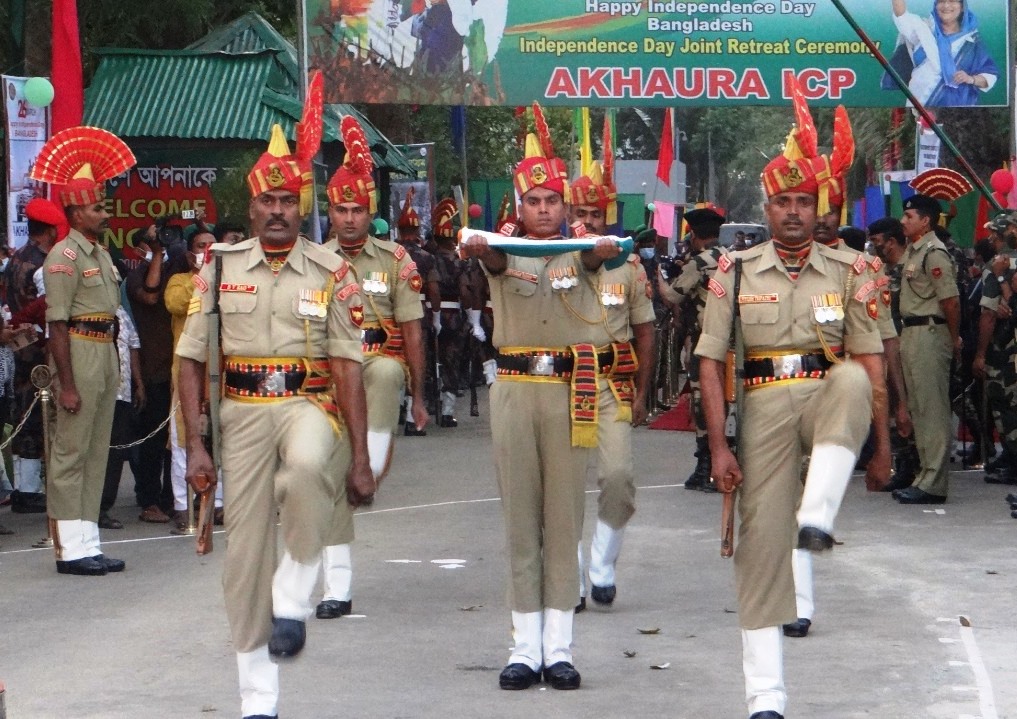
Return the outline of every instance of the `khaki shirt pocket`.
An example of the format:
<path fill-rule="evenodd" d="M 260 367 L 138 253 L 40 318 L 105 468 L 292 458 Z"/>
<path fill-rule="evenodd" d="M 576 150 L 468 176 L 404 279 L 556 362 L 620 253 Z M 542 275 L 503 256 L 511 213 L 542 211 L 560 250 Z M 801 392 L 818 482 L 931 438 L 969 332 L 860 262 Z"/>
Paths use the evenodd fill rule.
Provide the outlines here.
<path fill-rule="evenodd" d="M 81 280 L 83 286 L 88 287 L 97 287 L 103 285 L 104 279 L 101 272 L 97 271 L 88 276 L 83 274 Z M 95 268 L 95 270 L 99 270 L 99 268 Z M 85 270 L 87 273 L 89 270 Z"/>
<path fill-rule="evenodd" d="M 742 323 L 746 325 L 770 325 L 774 324 L 778 321 L 780 308 L 778 302 L 768 303 L 741 304 L 739 308 Z"/>
<path fill-rule="evenodd" d="M 532 296 L 536 292 L 537 284 L 523 279 L 512 277 L 506 277 L 505 282 L 505 287 L 508 292 L 514 295 L 526 297 Z"/>
<path fill-rule="evenodd" d="M 259 329 L 252 315 L 257 305 L 257 298 L 255 294 L 241 293 L 221 293 L 219 300 L 219 307 L 222 318 L 222 329 L 224 336 L 240 341 L 249 341 L 255 337 Z"/>

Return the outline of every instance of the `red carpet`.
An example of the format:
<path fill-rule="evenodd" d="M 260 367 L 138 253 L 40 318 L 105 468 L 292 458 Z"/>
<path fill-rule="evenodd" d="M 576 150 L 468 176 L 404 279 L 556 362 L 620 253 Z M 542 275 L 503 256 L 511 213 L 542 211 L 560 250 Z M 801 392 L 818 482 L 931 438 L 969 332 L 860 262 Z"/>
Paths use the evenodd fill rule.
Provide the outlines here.
<path fill-rule="evenodd" d="M 683 393 L 674 407 L 660 415 L 649 425 L 649 429 L 676 431 L 695 431 L 695 426 L 692 415 L 691 406 L 691 393 Z"/>

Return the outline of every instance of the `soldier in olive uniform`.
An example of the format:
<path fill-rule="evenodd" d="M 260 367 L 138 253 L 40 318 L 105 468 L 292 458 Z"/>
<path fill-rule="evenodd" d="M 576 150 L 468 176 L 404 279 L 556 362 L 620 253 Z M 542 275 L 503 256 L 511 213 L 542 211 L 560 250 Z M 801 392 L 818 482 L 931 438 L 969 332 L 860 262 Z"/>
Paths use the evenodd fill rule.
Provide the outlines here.
<path fill-rule="evenodd" d="M 104 556 L 100 546 L 98 520 L 119 377 L 119 363 L 114 344 L 116 311 L 120 302 L 119 275 L 101 241 L 110 216 L 104 207 L 106 181 L 136 164 L 130 149 L 116 135 L 91 127 L 73 127 L 55 134 L 44 146 L 32 170 L 32 179 L 56 185 L 71 229 L 67 237 L 54 245 L 43 264 L 50 351 L 56 378 L 56 426 L 49 458 L 47 504 L 58 572 L 63 574 L 100 575 L 125 569 L 124 561 Z M 88 163 L 75 158 L 102 155 L 102 160 Z"/>
<path fill-rule="evenodd" d="M 955 357 L 959 358 L 961 348 L 959 330 L 960 307 L 953 260 L 932 229 L 938 224 L 941 208 L 938 200 L 918 193 L 905 201 L 901 224 L 910 243 L 902 259 L 903 275 L 900 304 L 902 318 L 901 351 L 908 402 L 921 464 L 919 474 L 911 486 L 894 492 L 893 497 L 903 504 L 942 504 L 948 495 L 949 457 L 952 447 L 952 423 L 949 390 L 950 362 Z"/>
<path fill-rule="evenodd" d="M 195 291 L 175 354 L 180 358 L 179 392 L 187 442 L 187 481 L 201 492 L 215 471 L 201 436 L 200 410 L 209 351 L 209 315 L 219 313 L 225 395 L 221 408 L 221 451 L 227 545 L 223 581 L 225 604 L 237 658 L 243 717 L 269 719 L 278 715 L 278 667 L 269 656 L 294 656 L 302 650 L 323 548 L 337 501 L 358 503 L 372 495 L 376 487 L 367 458 L 365 402 L 361 372 L 360 324 L 362 312 L 358 286 L 347 262 L 298 234 L 301 218 L 309 211 L 310 161 L 290 152 L 280 127 L 275 125 L 271 144 L 248 175 L 252 238 L 233 245 L 213 244 L 212 258 L 194 278 Z M 277 523 L 281 529 L 283 554 L 277 559 Z"/>
<path fill-rule="evenodd" d="M 371 470 L 379 481 L 384 478 L 391 461 L 394 433 L 398 426 L 401 394 L 408 379 L 413 402 L 411 418 L 419 429 L 425 429 L 428 417 L 423 398 L 424 357 L 421 323 L 423 312 L 419 297 L 423 285 L 415 264 L 403 247 L 393 242 L 379 240 L 369 235 L 371 217 L 377 211 L 375 187 L 372 177 L 373 162 L 363 131 L 353 118 L 348 116 L 342 121 L 347 158 L 328 183 L 329 215 L 333 236 L 323 247 L 347 259 L 355 272 L 364 299 L 363 324 L 364 383 L 367 396 L 367 440 Z M 349 614 L 352 608 L 352 573 L 351 544 L 354 538 L 353 514 L 346 502 L 336 502 L 332 528 L 324 553 L 324 597 L 315 610 L 317 618 L 330 619 Z"/>
<path fill-rule="evenodd" d="M 696 325 L 689 329 L 693 347 L 699 338 L 708 291 L 708 283 L 716 272 L 720 258 L 727 253 L 725 249 L 717 245 L 720 227 L 724 222 L 724 217 L 709 208 L 686 211 L 684 218 L 689 227 L 692 257 L 682 267 L 677 277 L 669 283 L 662 281 L 659 288 L 663 299 L 681 308 L 687 303 L 692 303 L 695 308 Z M 710 455 L 705 420 L 702 410 L 698 358 L 694 353 L 689 363 L 689 379 L 691 384 L 693 413 L 696 425 L 696 450 L 697 464 L 692 474 L 684 483 L 685 488 L 711 492 L 716 490 L 710 479 Z"/>
<path fill-rule="evenodd" d="M 635 511 L 635 483 L 630 428 L 645 423 L 647 412 L 647 391 L 655 360 L 654 310 L 651 299 L 652 289 L 637 255 L 632 254 L 622 266 L 601 272 L 599 279 L 600 300 L 606 317 L 600 327 L 603 331 L 594 339 L 600 351 L 614 353 L 614 363 L 598 380 L 599 412 L 597 447 L 598 513 L 590 549 L 589 574 L 591 599 L 599 605 L 612 605 L 616 595 L 616 564 L 621 551 L 625 527 Z M 592 162 L 589 172 L 571 184 L 571 221 L 586 233 L 603 236 L 609 225 L 617 222 L 617 192 L 612 182 L 609 159 L 603 170 L 598 162 Z M 580 542 L 580 609 L 585 607 L 587 589 L 582 546 Z M 611 149 L 605 149 L 605 158 L 610 157 Z"/>
<path fill-rule="evenodd" d="M 714 477 L 720 491 L 729 492 L 739 486 L 739 541 L 735 556 L 735 574 L 743 648 L 743 664 L 748 711 L 752 719 L 781 719 L 787 702 L 783 674 L 781 626 L 797 619 L 791 549 L 795 548 L 820 551 L 833 547 L 833 523 L 860 449 L 868 431 L 872 402 L 885 402 L 877 316 L 878 295 L 865 261 L 811 241 L 817 214 L 827 210 L 817 204 L 830 169 L 826 157 L 792 159 L 782 155 L 764 168 L 765 209 L 773 234 L 773 241 L 721 258 L 716 276 L 711 280 L 701 336 L 697 348 Z M 725 432 L 724 364 L 731 340 L 733 322 L 741 322 L 744 344 L 744 403 L 740 415 L 738 459 L 730 451 Z M 803 492 L 800 474 L 802 456 L 812 454 Z"/>
<path fill-rule="evenodd" d="M 479 258 L 489 276 L 495 320 L 494 344 L 499 351 L 497 380 L 491 390 L 491 420 L 496 470 L 505 518 L 511 574 L 510 592 L 514 648 L 498 682 L 506 690 L 526 689 L 543 677 L 555 689 L 578 689 L 581 679 L 573 664 L 572 636 L 578 567 L 576 550 L 582 531 L 585 479 L 589 450 L 597 442 L 597 379 L 600 360 L 592 339 L 605 316 L 596 288 L 602 260 L 618 257 L 618 246 L 609 240 L 599 241 L 595 250 L 534 258 L 509 256 L 475 236 L 463 245 L 465 256 Z M 549 137 L 541 131 L 542 143 L 532 134 L 527 140 L 527 157 L 515 168 L 514 183 L 521 200 L 519 215 L 527 237 L 553 244 L 567 215 L 567 172 L 563 161 L 554 157 Z M 535 104 L 538 131 L 546 127 Z"/>

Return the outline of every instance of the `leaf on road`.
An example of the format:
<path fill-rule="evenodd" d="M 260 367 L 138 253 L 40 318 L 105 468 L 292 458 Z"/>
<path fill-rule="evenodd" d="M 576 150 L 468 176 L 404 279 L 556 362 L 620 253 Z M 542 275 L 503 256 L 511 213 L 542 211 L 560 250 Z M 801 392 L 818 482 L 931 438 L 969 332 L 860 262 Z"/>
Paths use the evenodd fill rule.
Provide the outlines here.
<path fill-rule="evenodd" d="M 460 606 L 458 610 L 466 612 L 475 611 L 483 607 L 485 605 L 472 605 L 468 606 Z"/>
<path fill-rule="evenodd" d="M 637 653 L 636 651 L 628 650 L 623 650 L 623 655 L 627 658 L 631 658 L 636 657 Z"/>
<path fill-rule="evenodd" d="M 959 619 L 960 625 L 964 627 L 971 627 L 972 625 L 968 617 L 961 615 L 960 614 Z"/>
<path fill-rule="evenodd" d="M 665 663 L 653 665 L 649 666 L 653 670 L 667 670 L 670 666 L 670 662 L 665 662 Z"/>
<path fill-rule="evenodd" d="M 638 628 L 638 633 L 646 635 L 655 635 L 661 632 L 661 628 Z"/>

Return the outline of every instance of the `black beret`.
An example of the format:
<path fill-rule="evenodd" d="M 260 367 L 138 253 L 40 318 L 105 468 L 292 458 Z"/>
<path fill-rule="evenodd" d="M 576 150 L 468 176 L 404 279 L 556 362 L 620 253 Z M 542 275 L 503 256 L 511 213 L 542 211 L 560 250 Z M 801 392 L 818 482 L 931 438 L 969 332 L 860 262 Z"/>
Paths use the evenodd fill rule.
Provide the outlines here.
<path fill-rule="evenodd" d="M 718 225 L 725 223 L 725 218 L 714 210 L 707 208 L 700 208 L 685 212 L 684 219 L 693 230 L 702 225 Z"/>
<path fill-rule="evenodd" d="M 939 200 L 929 196 L 920 194 L 915 194 L 903 202 L 903 210 L 912 209 L 928 217 L 930 217 L 933 223 L 937 222 L 942 210 Z"/>

